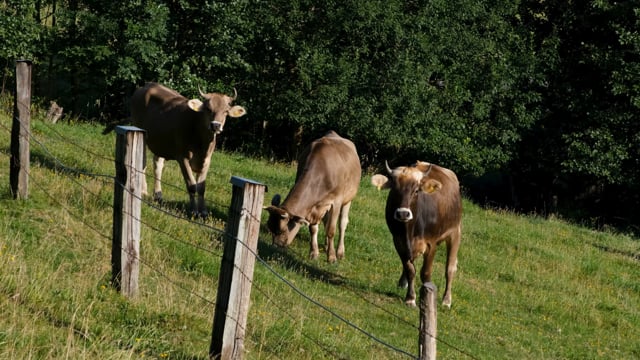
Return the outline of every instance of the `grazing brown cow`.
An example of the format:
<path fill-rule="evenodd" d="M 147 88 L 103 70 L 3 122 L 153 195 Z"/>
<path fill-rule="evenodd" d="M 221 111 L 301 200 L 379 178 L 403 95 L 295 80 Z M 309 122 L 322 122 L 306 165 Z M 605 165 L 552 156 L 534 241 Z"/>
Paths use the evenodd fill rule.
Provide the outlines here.
<path fill-rule="evenodd" d="M 266 210 L 270 213 L 267 225 L 272 235 L 274 244 L 285 247 L 291 244 L 299 230 L 301 224 L 308 225 L 311 235 L 310 258 L 315 259 L 319 256 L 317 237 L 319 221 L 323 220 L 325 228 L 327 258 L 329 263 L 344 258 L 344 240 L 351 203 L 357 193 L 361 177 L 361 168 L 359 158 L 354 144 L 330 130 L 326 135 L 312 142 L 299 157 L 295 184 L 282 204 L 280 206 L 280 195 L 276 194 Z M 337 254 L 333 244 L 338 218 L 340 222 L 340 230 Z"/>
<path fill-rule="evenodd" d="M 208 215 L 204 200 L 205 182 L 210 163 L 211 156 L 215 148 L 216 135 L 222 132 L 226 117 L 240 117 L 247 112 L 242 106 L 232 106 L 232 102 L 236 99 L 237 93 L 233 97 L 218 93 L 200 93 L 204 100 L 193 99 L 189 100 L 175 91 L 156 83 L 149 83 L 135 91 L 131 100 L 131 111 L 134 125 L 146 131 L 145 138 L 146 145 L 154 155 L 154 199 L 162 201 L 161 178 L 165 159 L 178 161 L 189 195 L 192 215 L 204 217 Z M 145 180 L 143 194 L 147 193 Z"/>
<path fill-rule="evenodd" d="M 451 307 L 451 286 L 457 267 L 457 254 L 461 238 L 462 205 L 458 179 L 453 171 L 439 166 L 419 161 L 413 166 L 392 169 L 386 164 L 388 176 L 374 175 L 371 181 L 373 185 L 390 190 L 387 200 L 385 214 L 388 227 L 392 235 L 395 247 L 403 265 L 403 271 L 398 285 L 402 287 L 408 286 L 405 303 L 415 307 L 416 294 L 414 288 L 415 269 L 414 260 L 422 254 L 423 264 L 420 274 L 423 283 L 431 281 L 432 267 L 436 251 L 437 245 L 443 241 L 447 243 L 446 286 L 442 304 Z"/>

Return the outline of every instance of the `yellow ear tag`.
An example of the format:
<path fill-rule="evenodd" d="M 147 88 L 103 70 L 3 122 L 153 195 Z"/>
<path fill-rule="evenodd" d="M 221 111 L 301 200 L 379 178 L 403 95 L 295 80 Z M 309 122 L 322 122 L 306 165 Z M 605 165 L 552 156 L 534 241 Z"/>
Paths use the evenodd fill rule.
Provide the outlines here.
<path fill-rule="evenodd" d="M 246 109 L 241 106 L 235 105 L 237 106 L 233 106 L 229 111 L 229 116 L 236 118 L 236 117 L 240 117 L 246 114 Z"/>
<path fill-rule="evenodd" d="M 193 110 L 197 112 L 199 112 L 202 110 L 202 106 L 203 104 L 201 100 L 197 99 L 192 99 L 188 101 L 188 106 Z"/>
<path fill-rule="evenodd" d="M 441 189 L 442 188 L 442 184 L 438 181 L 434 180 L 430 179 L 432 180 L 428 180 L 426 184 L 423 187 L 423 188 L 425 192 L 430 194 L 435 192 Z"/>
<path fill-rule="evenodd" d="M 375 186 L 378 190 L 381 190 L 384 186 L 388 184 L 388 178 L 383 175 L 377 174 L 372 176 L 371 180 L 371 184 Z"/>

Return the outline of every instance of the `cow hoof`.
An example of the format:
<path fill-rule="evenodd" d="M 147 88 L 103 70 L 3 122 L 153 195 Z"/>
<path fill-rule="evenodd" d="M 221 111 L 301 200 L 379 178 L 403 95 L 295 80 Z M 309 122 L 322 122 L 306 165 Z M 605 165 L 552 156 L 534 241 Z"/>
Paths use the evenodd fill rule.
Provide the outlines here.
<path fill-rule="evenodd" d="M 203 220 L 207 220 L 208 216 L 208 212 L 204 211 L 206 212 L 191 211 L 189 215 L 190 219 L 195 220 L 199 220 L 199 219 Z"/>
<path fill-rule="evenodd" d="M 319 258 L 319 253 L 317 252 L 310 252 L 309 255 L 309 259 L 312 260 L 317 260 L 318 256 Z"/>
<path fill-rule="evenodd" d="M 403 277 L 399 279 L 398 283 L 398 287 L 404 289 L 408 287 L 408 281 Z"/>
<path fill-rule="evenodd" d="M 155 192 L 153 197 L 154 201 L 159 202 L 157 203 L 162 203 L 162 193 L 161 191 L 159 192 Z"/>
<path fill-rule="evenodd" d="M 331 263 L 335 263 L 337 260 L 338 259 L 334 256 L 329 256 L 328 258 L 328 262 Z"/>
<path fill-rule="evenodd" d="M 444 308 L 445 307 L 449 309 L 451 308 L 451 300 L 443 300 L 442 304 Z"/>
<path fill-rule="evenodd" d="M 416 304 L 415 299 L 410 299 L 412 300 L 405 300 L 405 305 L 411 307 L 416 307 Z"/>

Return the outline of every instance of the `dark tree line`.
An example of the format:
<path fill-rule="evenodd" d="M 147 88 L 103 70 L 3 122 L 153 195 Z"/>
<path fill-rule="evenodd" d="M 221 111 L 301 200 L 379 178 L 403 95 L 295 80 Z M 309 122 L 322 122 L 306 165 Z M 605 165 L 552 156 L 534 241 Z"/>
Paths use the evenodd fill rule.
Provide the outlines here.
<path fill-rule="evenodd" d="M 625 209 L 638 209 L 640 176 L 640 2 L 531 0 L 511 1 L 388 0 L 380 1 L 234 0 L 228 1 L 144 0 L 112 2 L 89 0 L 19 0 L 0 2 L 0 58 L 3 64 L 3 92 L 12 81 L 15 58 L 31 58 L 34 62 L 35 94 L 43 105 L 54 99 L 72 116 L 109 122 L 128 117 L 128 99 L 135 88 L 147 81 L 159 81 L 189 96 L 196 96 L 199 85 L 204 90 L 230 92 L 234 86 L 250 114 L 226 127 L 221 146 L 248 154 L 285 159 L 294 158 L 300 145 L 332 128 L 356 143 L 365 166 L 378 166 L 386 160 L 398 165 L 421 159 L 446 165 L 463 176 L 469 195 L 528 211 L 559 212 L 596 225 L 607 222 L 637 228 L 640 216 Z"/>

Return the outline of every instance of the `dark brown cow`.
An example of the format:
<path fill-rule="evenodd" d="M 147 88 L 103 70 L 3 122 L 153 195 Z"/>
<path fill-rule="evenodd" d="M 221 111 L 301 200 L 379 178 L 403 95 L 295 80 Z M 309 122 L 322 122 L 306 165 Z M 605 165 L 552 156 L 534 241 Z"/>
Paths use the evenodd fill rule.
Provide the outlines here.
<path fill-rule="evenodd" d="M 273 237 L 273 244 L 285 247 L 291 244 L 302 224 L 308 225 L 311 235 L 310 258 L 315 259 L 319 256 L 317 240 L 318 224 L 322 219 L 324 223 L 326 239 L 325 247 L 328 261 L 333 262 L 344 257 L 344 240 L 351 203 L 357 193 L 361 177 L 361 168 L 359 158 L 354 144 L 330 130 L 326 135 L 312 142 L 301 155 L 299 159 L 295 184 L 282 204 L 280 206 L 280 195 L 275 195 L 270 206 L 265 209 L 270 213 L 267 225 Z M 333 244 L 338 218 L 340 222 L 340 230 L 337 254 Z"/>
<path fill-rule="evenodd" d="M 457 267 L 457 254 L 461 238 L 461 228 L 462 206 L 458 179 L 453 171 L 439 166 L 419 161 L 414 166 L 397 168 L 392 170 L 386 165 L 389 177 L 382 175 L 374 175 L 371 181 L 373 185 L 390 190 L 387 200 L 385 214 L 388 227 L 392 235 L 395 247 L 403 265 L 403 271 L 398 285 L 402 287 L 408 286 L 405 303 L 415 307 L 416 294 L 414 288 L 415 269 L 414 260 L 422 254 L 423 264 L 420 274 L 423 283 L 431 281 L 432 267 L 438 243 L 445 241 L 447 245 L 446 286 L 443 298 L 443 305 L 451 307 L 451 286 Z"/>
<path fill-rule="evenodd" d="M 156 83 L 148 83 L 133 94 L 131 101 L 131 111 L 134 125 L 146 131 L 145 137 L 146 145 L 154 155 L 154 199 L 162 200 L 161 179 L 165 159 L 178 161 L 189 193 L 192 215 L 206 217 L 207 213 L 204 197 L 206 176 L 210 165 L 211 156 L 215 148 L 216 135 L 222 132 L 226 117 L 239 117 L 247 113 L 243 107 L 230 105 L 236 99 L 237 93 L 232 97 L 218 93 L 200 93 L 205 102 L 197 99 L 189 100 L 175 91 Z M 145 180 L 142 194 L 147 193 Z"/>

